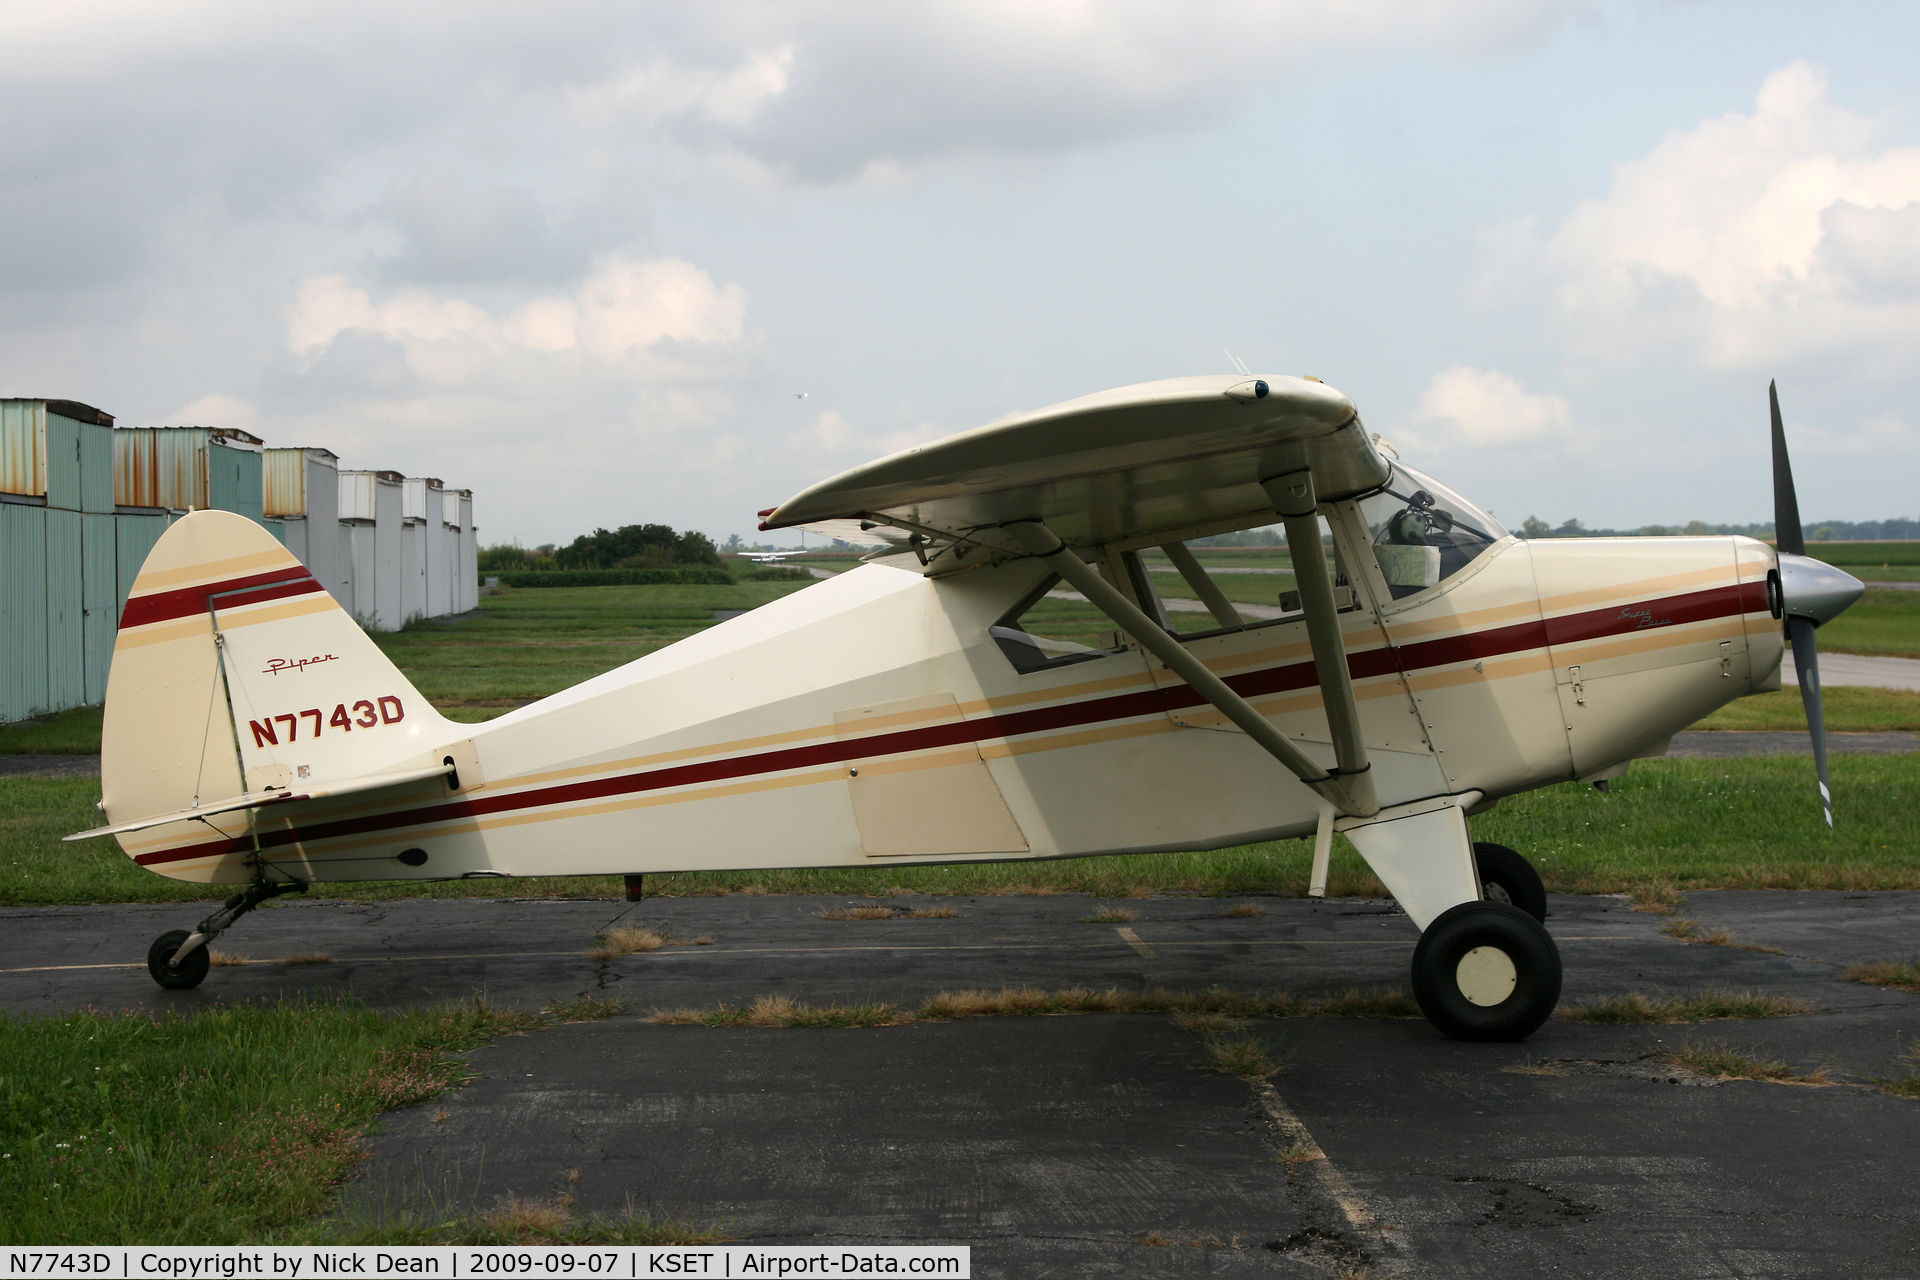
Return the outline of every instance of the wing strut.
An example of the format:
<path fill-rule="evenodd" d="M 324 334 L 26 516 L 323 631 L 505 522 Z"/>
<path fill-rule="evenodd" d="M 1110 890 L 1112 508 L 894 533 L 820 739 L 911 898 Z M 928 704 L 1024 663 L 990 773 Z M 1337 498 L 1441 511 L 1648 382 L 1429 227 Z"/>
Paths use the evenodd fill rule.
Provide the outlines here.
<path fill-rule="evenodd" d="M 1157 658 L 1297 777 L 1347 816 L 1366 817 L 1379 811 L 1369 772 L 1348 772 L 1343 765 L 1336 774 L 1324 769 L 1149 617 L 1102 578 L 1045 525 L 1037 522 L 1018 522 L 1002 527 L 1019 549 L 1043 561 L 1111 619 L 1124 632 Z M 1331 586 L 1323 583 L 1324 598 L 1331 616 Z M 1344 686 L 1350 709 L 1351 685 Z M 1339 670 L 1345 676 L 1344 653 Z M 1367 768 L 1362 754 L 1360 770 Z M 1316 522 L 1314 544 L 1319 542 Z M 1316 658 L 1321 644 L 1315 642 Z"/>
<path fill-rule="evenodd" d="M 1317 512 L 1318 501 L 1311 472 L 1302 470 L 1261 482 L 1283 522 L 1323 700 L 1340 775 L 1362 775 L 1369 768 L 1331 580 L 1327 572 Z M 1373 796 L 1370 783 L 1367 794 L 1370 804 Z"/>

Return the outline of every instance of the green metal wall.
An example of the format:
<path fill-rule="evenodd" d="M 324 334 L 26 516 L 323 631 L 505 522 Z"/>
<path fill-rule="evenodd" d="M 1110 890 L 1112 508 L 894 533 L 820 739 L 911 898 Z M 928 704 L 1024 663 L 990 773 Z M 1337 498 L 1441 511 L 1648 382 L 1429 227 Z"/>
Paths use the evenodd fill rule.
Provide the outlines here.
<path fill-rule="evenodd" d="M 207 447 L 207 470 L 209 486 L 209 506 L 243 515 L 264 524 L 262 464 L 261 454 L 253 451 L 227 447 L 210 440 Z"/>
<path fill-rule="evenodd" d="M 46 654 L 48 710 L 62 709 L 85 704 L 85 656 L 83 622 L 82 557 L 83 516 L 79 512 L 48 508 L 45 512 L 46 616 Z"/>
<path fill-rule="evenodd" d="M 29 495 L 45 502 L 0 502 L 0 721 L 11 721 L 103 700 L 120 611 L 140 565 L 166 525 L 164 516 L 115 515 L 113 430 L 108 426 L 45 413 L 45 493 Z"/>
<path fill-rule="evenodd" d="M 110 513 L 82 513 L 82 552 L 83 665 L 84 703 L 93 704 L 103 701 L 119 618 L 116 521 L 118 517 Z"/>
<path fill-rule="evenodd" d="M 145 559 L 168 525 L 167 517 L 160 515 L 123 513 L 115 517 L 117 584 L 115 611 L 115 624 L 124 609 L 134 581 Z"/>
<path fill-rule="evenodd" d="M 47 509 L 37 505 L 0 503 L 0 721 L 18 720 L 48 709 L 46 598 L 47 567 L 45 533 Z"/>

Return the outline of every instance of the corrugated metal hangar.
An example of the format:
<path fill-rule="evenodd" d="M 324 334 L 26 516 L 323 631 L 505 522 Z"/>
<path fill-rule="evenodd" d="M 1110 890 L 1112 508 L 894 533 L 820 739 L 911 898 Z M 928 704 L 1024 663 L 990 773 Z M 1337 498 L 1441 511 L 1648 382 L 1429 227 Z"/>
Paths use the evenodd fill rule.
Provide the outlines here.
<path fill-rule="evenodd" d="M 477 542 L 471 491 L 446 488 L 440 480 L 385 471 L 340 471 L 336 454 L 324 448 L 265 448 L 262 440 L 243 431 L 197 427 L 115 428 L 112 416 L 72 400 L 0 399 L 0 723 L 101 701 L 121 610 L 144 557 L 172 520 L 193 510 L 216 507 L 258 520 L 302 560 L 339 603 L 369 629 L 395 630 L 416 619 L 463 612 L 478 605 Z"/>

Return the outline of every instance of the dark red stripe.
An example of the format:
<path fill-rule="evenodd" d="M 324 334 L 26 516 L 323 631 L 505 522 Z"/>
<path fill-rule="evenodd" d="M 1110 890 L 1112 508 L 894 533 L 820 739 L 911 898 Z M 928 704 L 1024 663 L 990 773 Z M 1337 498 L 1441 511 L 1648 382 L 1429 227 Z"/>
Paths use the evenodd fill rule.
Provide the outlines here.
<path fill-rule="evenodd" d="M 219 607 L 226 608 L 318 591 L 323 589 L 305 569 L 295 566 L 264 573 L 229 579 L 214 583 L 129 598 L 120 621 L 121 630 L 208 612 L 210 596 L 220 595 Z"/>
<path fill-rule="evenodd" d="M 687 786 L 993 739 L 1007 739 L 1059 729 L 1138 718 L 1204 704 L 1204 698 L 1184 684 L 920 728 L 558 785 L 509 795 L 438 802 L 416 808 L 260 834 L 264 848 Z M 1357 680 L 1545 647 L 1551 632 L 1563 643 L 1649 629 L 1637 611 L 1648 610 L 1654 626 L 1667 626 L 1766 609 L 1764 583 L 1757 596 L 1733 586 L 1553 619 L 1545 625 L 1535 621 L 1401 647 L 1366 650 L 1347 655 L 1350 674 Z M 1318 686 L 1313 662 L 1304 661 L 1226 677 L 1226 683 L 1243 697 L 1253 698 Z M 217 842 L 137 856 L 142 866 L 212 855 L 241 847 L 237 842 Z"/>

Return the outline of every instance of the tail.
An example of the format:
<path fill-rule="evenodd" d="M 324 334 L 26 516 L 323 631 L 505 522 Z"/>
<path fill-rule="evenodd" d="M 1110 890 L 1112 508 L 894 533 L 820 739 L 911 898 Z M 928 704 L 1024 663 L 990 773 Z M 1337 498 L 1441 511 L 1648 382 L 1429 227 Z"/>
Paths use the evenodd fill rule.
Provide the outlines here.
<path fill-rule="evenodd" d="M 172 524 L 151 550 L 132 588 L 118 631 L 105 702 L 102 748 L 102 808 L 113 825 L 204 808 L 218 813 L 119 834 L 123 849 L 137 861 L 174 878 L 230 884 L 254 878 L 243 838 L 258 802 L 233 804 L 269 792 L 320 792 L 360 788 L 374 775 L 422 773 L 465 729 L 442 718 L 298 560 L 257 523 L 236 514 L 209 509 Z"/>

